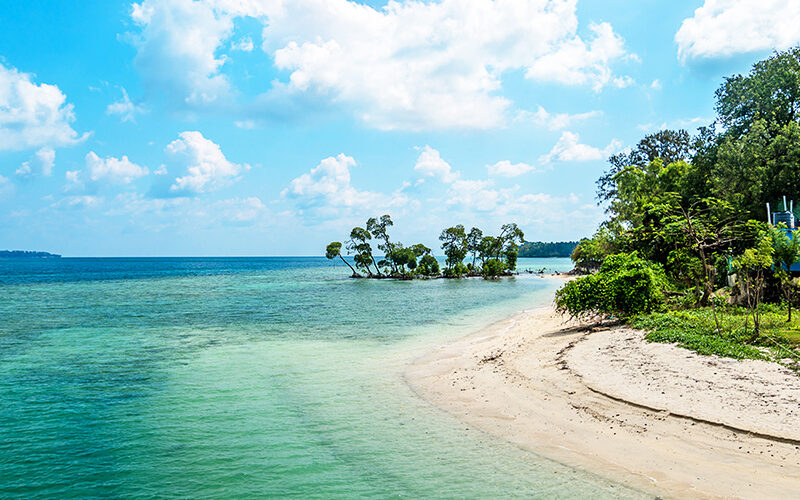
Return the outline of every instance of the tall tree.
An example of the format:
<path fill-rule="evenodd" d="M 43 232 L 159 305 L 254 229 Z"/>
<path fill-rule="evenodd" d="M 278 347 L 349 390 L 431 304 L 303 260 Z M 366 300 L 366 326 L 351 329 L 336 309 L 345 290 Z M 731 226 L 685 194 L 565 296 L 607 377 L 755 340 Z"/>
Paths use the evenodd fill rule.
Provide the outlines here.
<path fill-rule="evenodd" d="M 390 262 L 394 272 L 397 272 L 397 267 L 391 255 L 396 247 L 389 241 L 388 228 L 394 225 L 389 214 L 381 216 L 379 219 L 373 217 L 369 219 L 366 224 L 366 229 L 377 239 L 383 241 L 378 246 L 379 249 L 383 251 L 386 258 Z"/>
<path fill-rule="evenodd" d="M 372 248 L 369 242 L 372 238 L 371 233 L 365 229 L 360 227 L 355 227 L 351 230 L 350 237 L 347 243 L 348 250 L 354 254 L 354 259 L 356 266 L 366 271 L 369 276 L 373 276 L 369 265 L 374 265 L 379 277 L 381 273 L 372 253 Z"/>
<path fill-rule="evenodd" d="M 665 166 L 680 161 L 689 161 L 692 157 L 694 143 L 686 130 L 663 130 L 656 133 L 647 135 L 629 152 L 624 152 L 613 155 L 608 159 L 610 166 L 609 170 L 597 181 L 597 196 L 600 203 L 610 200 L 617 195 L 617 181 L 616 176 L 623 170 L 628 167 L 644 170 L 648 164 L 659 158 Z"/>
<path fill-rule="evenodd" d="M 480 244 L 483 237 L 483 233 L 480 229 L 476 227 L 472 227 L 467 235 L 467 248 L 468 252 L 472 254 L 472 262 L 473 270 L 475 267 L 475 263 L 477 255 L 480 250 Z"/>
<path fill-rule="evenodd" d="M 728 134 L 738 138 L 746 134 L 757 120 L 766 120 L 777 129 L 791 122 L 797 122 L 800 109 L 800 47 L 795 47 L 783 52 L 777 52 L 770 58 L 757 62 L 746 77 L 740 74 L 726 78 L 716 93 L 716 110 L 722 125 L 727 128 Z"/>
<path fill-rule="evenodd" d="M 446 229 L 441 232 L 439 239 L 442 241 L 442 247 L 446 256 L 446 263 L 449 269 L 456 269 L 458 264 L 461 264 L 467 253 L 467 238 L 464 226 L 460 224 Z"/>
<path fill-rule="evenodd" d="M 342 242 L 332 242 L 327 245 L 326 250 L 326 256 L 330 261 L 338 256 L 351 270 L 353 274 L 353 277 L 360 277 L 360 276 L 350 263 L 345 260 L 341 254 Z"/>

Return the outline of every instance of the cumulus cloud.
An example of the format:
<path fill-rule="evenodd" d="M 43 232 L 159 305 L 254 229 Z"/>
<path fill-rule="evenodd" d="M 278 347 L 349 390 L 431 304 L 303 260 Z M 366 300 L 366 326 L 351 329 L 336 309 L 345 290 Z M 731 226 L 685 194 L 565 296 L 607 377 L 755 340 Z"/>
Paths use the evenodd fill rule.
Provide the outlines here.
<path fill-rule="evenodd" d="M 777 0 L 706 0 L 702 6 L 696 9 L 693 16 L 684 20 L 675 36 L 678 47 L 678 55 L 681 60 L 725 57 L 759 50 L 786 49 L 800 42 L 800 3 L 795 1 Z"/>
<path fill-rule="evenodd" d="M 21 165 L 15 172 L 15 175 L 22 177 L 30 177 L 34 175 L 34 168 L 38 169 L 42 176 L 51 176 L 55 163 L 55 152 L 53 148 L 49 147 L 43 147 L 36 151 L 32 160 L 25 161 Z"/>
<path fill-rule="evenodd" d="M 314 103 L 321 99 L 346 108 L 367 125 L 383 129 L 434 129 L 457 128 L 485 129 L 505 124 L 511 102 L 500 94 L 504 72 L 520 70 L 531 80 L 589 86 L 598 91 L 607 85 L 626 85 L 631 79 L 615 75 L 610 65 L 627 57 L 623 41 L 607 23 L 589 25 L 591 34 L 586 40 L 577 34 L 576 0 L 444 0 L 437 2 L 390 2 L 380 10 L 349 0 L 297 0 L 289 3 L 278 0 L 146 0 L 133 6 L 133 18 L 141 30 L 132 38 L 137 49 L 136 64 L 150 87 L 164 89 L 176 99 L 193 106 L 213 104 L 235 93 L 222 68 L 231 61 L 224 53 L 225 47 L 240 51 L 242 39 L 234 42 L 234 18 L 247 16 L 263 22 L 262 49 L 278 69 L 289 72 L 288 82 L 264 82 L 265 95 L 304 96 Z"/>
<path fill-rule="evenodd" d="M 555 50 L 534 61 L 527 69 L 526 76 L 532 79 L 573 85 L 578 84 L 589 84 L 597 92 L 610 83 L 617 87 L 625 87 L 634 82 L 630 77 L 614 77 L 608 62 L 622 58 L 626 54 L 623 40 L 613 30 L 610 24 L 606 23 L 590 24 L 590 28 L 595 37 L 588 43 L 578 37 L 574 37 L 566 41 Z"/>
<path fill-rule="evenodd" d="M 121 99 L 108 105 L 106 109 L 106 114 L 111 115 L 120 115 L 121 122 L 135 122 L 135 118 L 137 114 L 142 114 L 146 112 L 144 106 L 135 104 L 131 101 L 125 88 L 121 88 L 122 94 Z"/>
<path fill-rule="evenodd" d="M 449 183 L 454 181 L 459 178 L 460 173 L 453 171 L 451 167 L 446 161 L 442 159 L 438 151 L 426 145 L 422 150 L 413 169 L 424 176 L 436 178 L 442 182 Z"/>
<path fill-rule="evenodd" d="M 598 148 L 580 143 L 579 135 L 565 130 L 549 153 L 540 157 L 540 162 L 545 163 L 549 163 L 553 161 L 578 162 L 601 160 L 618 151 L 622 144 L 617 140 L 613 140 L 603 149 Z"/>
<path fill-rule="evenodd" d="M 86 166 L 91 180 L 96 182 L 101 181 L 106 181 L 112 183 L 127 184 L 141 177 L 149 174 L 149 170 L 130 161 L 126 155 L 120 159 L 113 157 L 102 158 L 92 151 L 87 154 L 85 158 Z"/>
<path fill-rule="evenodd" d="M 176 178 L 174 183 L 170 187 L 171 192 L 181 194 L 198 194 L 218 190 L 236 181 L 242 173 L 250 169 L 249 165 L 231 163 L 224 155 L 219 145 L 205 138 L 199 131 L 186 131 L 179 134 L 179 138 L 167 145 L 166 150 L 173 161 L 186 169 L 186 175 Z"/>
<path fill-rule="evenodd" d="M 543 106 L 538 106 L 538 109 L 534 112 L 523 110 L 518 113 L 516 119 L 522 122 L 532 122 L 538 125 L 543 126 L 551 130 L 557 130 L 565 128 L 577 123 L 602 115 L 601 111 L 593 111 L 575 114 L 561 113 L 550 113 Z"/>
<path fill-rule="evenodd" d="M 197 2 L 189 0 L 148 0 L 132 5 L 131 19 L 141 28 L 141 32 L 131 39 L 138 51 L 133 62 L 143 76 L 145 85 L 152 89 L 164 91 L 170 99 L 181 101 L 190 107 L 214 104 L 226 99 L 230 91 L 229 80 L 218 72 L 226 59 L 215 54 L 224 40 L 230 37 L 233 29 L 233 21 L 230 15 L 215 9 L 214 2 Z"/>
<path fill-rule="evenodd" d="M 66 103 L 66 97 L 57 86 L 44 83 L 38 84 L 33 81 L 33 75 L 19 72 L 17 69 L 4 67 L 0 62 L 0 150 L 20 150 L 45 146 L 54 147 L 72 145 L 84 139 L 87 135 L 81 136 L 70 126 L 75 119 L 72 104 Z"/>
<path fill-rule="evenodd" d="M 487 165 L 488 172 L 490 176 L 511 177 L 517 177 L 529 172 L 536 170 L 533 166 L 522 162 L 514 164 L 507 160 L 497 162 L 493 165 Z"/>
<path fill-rule="evenodd" d="M 315 216 L 326 217 L 334 217 L 342 214 L 344 210 L 365 210 L 378 211 L 399 206 L 408 201 L 407 196 L 398 190 L 389 195 L 382 193 L 356 189 L 351 183 L 350 169 L 356 166 L 355 159 L 344 154 L 340 154 L 335 157 L 329 157 L 324 159 L 314 168 L 291 181 L 288 187 L 281 192 L 282 196 L 296 201 L 301 210 L 311 210 Z"/>

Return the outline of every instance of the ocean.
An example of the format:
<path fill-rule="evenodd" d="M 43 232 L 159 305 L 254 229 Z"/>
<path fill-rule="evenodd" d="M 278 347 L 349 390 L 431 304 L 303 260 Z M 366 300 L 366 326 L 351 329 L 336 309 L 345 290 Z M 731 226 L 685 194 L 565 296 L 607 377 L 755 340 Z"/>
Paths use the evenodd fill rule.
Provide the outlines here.
<path fill-rule="evenodd" d="M 351 280 L 345 264 L 320 258 L 81 258 L 0 260 L 0 498 L 267 498 L 637 498 L 636 492 L 519 449 L 460 422 L 415 396 L 402 380 L 403 369 L 411 359 L 444 342 L 465 335 L 519 310 L 549 304 L 559 282 L 528 274 L 490 282 L 479 279 L 398 281 Z M 569 270 L 569 259 L 519 259 L 519 269 Z"/>

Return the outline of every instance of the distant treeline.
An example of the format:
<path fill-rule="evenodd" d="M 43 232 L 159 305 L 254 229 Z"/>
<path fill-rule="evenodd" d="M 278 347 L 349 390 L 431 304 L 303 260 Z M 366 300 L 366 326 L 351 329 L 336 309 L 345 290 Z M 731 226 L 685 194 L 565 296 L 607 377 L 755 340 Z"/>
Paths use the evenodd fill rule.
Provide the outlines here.
<path fill-rule="evenodd" d="M 0 258 L 59 258 L 62 256 L 58 254 L 53 254 L 48 252 L 36 251 L 0 251 Z"/>
<path fill-rule="evenodd" d="M 524 257 L 528 258 L 537 257 L 570 257 L 573 251 L 579 243 L 578 241 L 558 242 L 540 242 L 526 242 L 519 248 L 519 257 Z"/>

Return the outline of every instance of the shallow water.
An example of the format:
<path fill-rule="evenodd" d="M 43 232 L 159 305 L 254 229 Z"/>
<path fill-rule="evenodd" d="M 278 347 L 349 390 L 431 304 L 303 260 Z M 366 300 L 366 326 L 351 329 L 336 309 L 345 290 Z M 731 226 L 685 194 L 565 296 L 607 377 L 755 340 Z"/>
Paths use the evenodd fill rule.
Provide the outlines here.
<path fill-rule="evenodd" d="M 347 279 L 347 268 L 316 258 L 212 259 L 80 259 L 0 261 L 0 495 L 4 497 L 300 497 L 337 498 L 392 497 L 483 498 L 487 497 L 592 498 L 637 497 L 635 492 L 547 460 L 487 436 L 433 408 L 412 394 L 401 378 L 405 362 L 428 347 L 468 333 L 517 310 L 548 304 L 558 283 L 527 274 L 494 282 L 477 279 L 400 282 Z M 567 270 L 568 259 L 520 259 L 520 268 Z"/>

